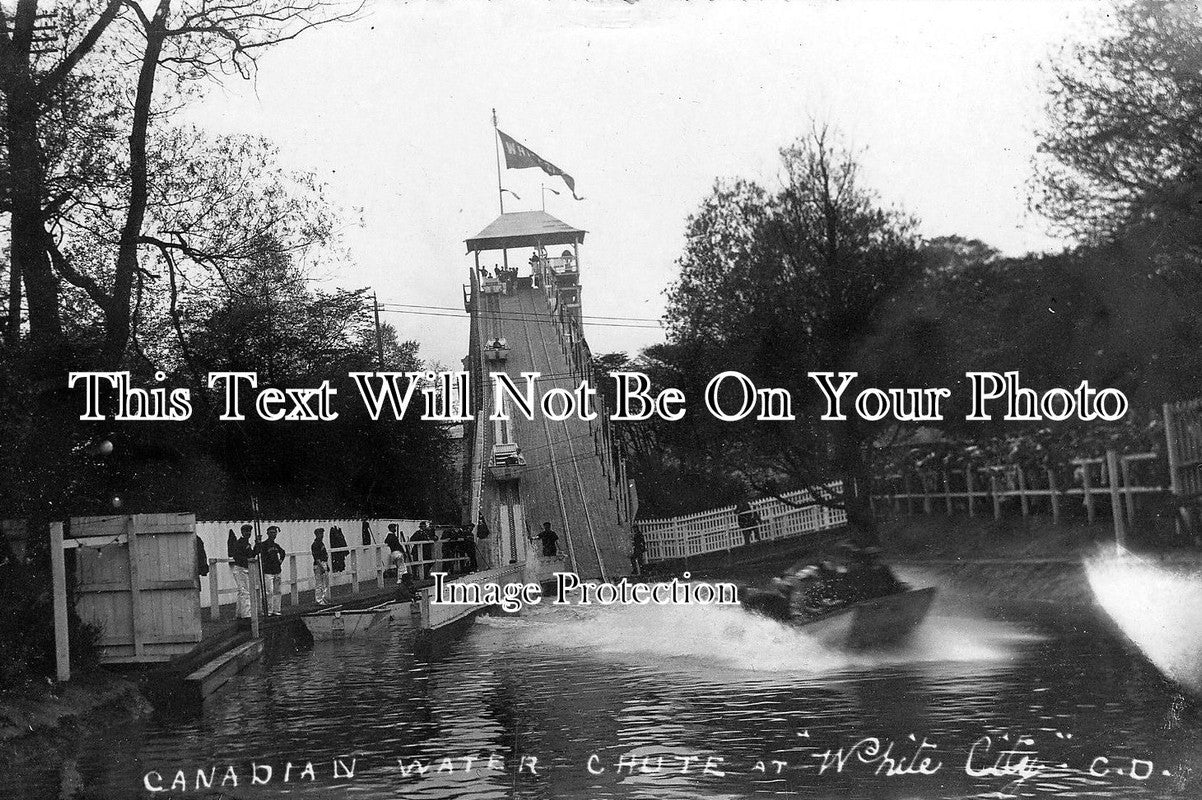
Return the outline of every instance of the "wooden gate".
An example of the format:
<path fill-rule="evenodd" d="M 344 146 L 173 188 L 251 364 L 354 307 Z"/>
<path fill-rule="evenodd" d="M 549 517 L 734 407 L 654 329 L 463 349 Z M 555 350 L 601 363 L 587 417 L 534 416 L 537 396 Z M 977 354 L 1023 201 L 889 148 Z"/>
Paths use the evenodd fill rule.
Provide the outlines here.
<path fill-rule="evenodd" d="M 69 536 L 63 547 L 75 549 L 76 608 L 81 620 L 100 627 L 100 659 L 102 663 L 165 661 L 178 654 L 190 651 L 201 639 L 201 614 L 194 514 L 152 514 L 71 519 Z"/>

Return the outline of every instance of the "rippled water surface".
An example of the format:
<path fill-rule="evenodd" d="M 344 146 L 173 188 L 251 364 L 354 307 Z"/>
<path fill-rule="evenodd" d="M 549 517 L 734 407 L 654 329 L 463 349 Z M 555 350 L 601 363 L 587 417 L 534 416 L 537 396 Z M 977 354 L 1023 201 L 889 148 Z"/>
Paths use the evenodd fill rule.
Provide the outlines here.
<path fill-rule="evenodd" d="M 539 608 L 518 617 L 483 618 L 432 650 L 414 654 L 414 630 L 394 622 L 388 633 L 279 657 L 239 677 L 204 716 L 188 719 L 154 718 L 81 743 L 74 751 L 17 766 L 4 779 L 20 798 L 66 797 L 82 786 L 86 797 L 147 797 L 144 782 L 170 789 L 181 770 L 187 786 L 158 797 L 445 798 L 505 797 L 658 798 L 798 797 L 905 798 L 1028 797 L 1196 798 L 1202 796 L 1202 721 L 1143 660 L 1100 623 L 1010 622 L 946 614 L 932 618 L 911 648 L 887 655 L 851 658 L 823 650 L 801 634 L 735 609 L 626 607 L 605 609 Z M 353 777 L 334 777 L 334 759 L 355 767 Z M 214 774 L 212 789 L 197 781 L 197 771 Z"/>

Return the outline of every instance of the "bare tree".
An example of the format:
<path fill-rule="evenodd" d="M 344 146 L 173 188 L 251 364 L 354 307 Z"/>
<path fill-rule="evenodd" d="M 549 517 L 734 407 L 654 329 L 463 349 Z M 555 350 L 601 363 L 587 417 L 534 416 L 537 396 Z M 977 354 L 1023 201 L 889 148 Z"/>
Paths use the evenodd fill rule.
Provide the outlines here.
<path fill-rule="evenodd" d="M 60 278 L 83 290 L 100 311 L 104 326 L 103 364 L 112 368 L 121 362 L 131 336 L 135 302 L 142 280 L 141 253 L 146 246 L 202 258 L 206 256 L 179 235 L 170 240 L 146 235 L 145 226 L 152 204 L 151 170 L 157 103 L 163 101 L 162 74 L 174 75 L 179 85 L 194 84 L 226 74 L 252 77 L 259 57 L 271 46 L 292 39 L 319 25 L 352 18 L 360 8 L 343 2 L 264 0 L 183 0 L 80 2 L 58 16 L 64 39 L 73 43 L 61 59 L 51 62 L 35 45 L 39 25 L 48 18 L 36 0 L 20 0 L 13 19 L 0 15 L 0 86 L 5 102 L 8 209 L 12 216 L 12 281 L 23 280 L 33 344 L 52 347 L 62 334 L 58 295 Z M 87 73 L 82 67 L 88 55 L 103 53 L 108 67 L 126 73 L 133 101 L 113 114 L 123 126 L 122 174 L 112 184 L 120 186 L 120 197 L 111 205 L 123 214 L 109 268 L 101 276 L 82 269 L 59 243 L 49 222 L 65 207 L 80 200 L 77 186 L 66 184 L 58 194 L 50 193 L 45 173 L 46 119 L 51 99 Z M 10 290 L 7 335 L 14 340 L 19 330 L 20 295 Z M 168 101 L 181 97 L 167 93 Z"/>

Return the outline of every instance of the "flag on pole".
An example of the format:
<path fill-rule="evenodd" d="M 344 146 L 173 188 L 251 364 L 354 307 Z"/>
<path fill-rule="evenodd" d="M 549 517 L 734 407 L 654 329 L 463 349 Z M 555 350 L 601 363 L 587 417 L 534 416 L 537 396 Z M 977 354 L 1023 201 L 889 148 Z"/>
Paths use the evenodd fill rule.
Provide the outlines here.
<path fill-rule="evenodd" d="M 575 194 L 575 183 L 572 177 L 505 133 L 497 129 L 504 150 L 506 167 L 511 169 L 540 168 L 548 175 L 558 176 L 562 178 L 576 200 L 583 200 Z"/>

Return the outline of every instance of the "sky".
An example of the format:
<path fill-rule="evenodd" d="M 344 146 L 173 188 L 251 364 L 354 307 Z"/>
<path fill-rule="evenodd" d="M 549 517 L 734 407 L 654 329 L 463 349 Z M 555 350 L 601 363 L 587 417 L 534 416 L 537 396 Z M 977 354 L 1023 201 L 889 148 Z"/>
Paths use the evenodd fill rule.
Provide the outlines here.
<path fill-rule="evenodd" d="M 917 216 L 924 236 L 955 234 L 980 239 L 1011 255 L 1065 246 L 1027 206 L 1032 161 L 1045 100 L 1042 64 L 1070 42 L 1094 37 L 1102 11 L 1090 2 L 1052 0 L 1017 2 L 801 2 L 555 2 L 548 0 L 397 2 L 375 0 L 357 21 L 317 29 L 264 55 L 254 82 L 229 78 L 193 112 L 210 131 L 261 134 L 278 143 L 285 165 L 318 174 L 332 199 L 349 211 L 341 240 L 351 258 L 323 276 L 329 286 L 373 288 L 383 302 L 435 308 L 444 317 L 385 312 L 402 339 L 417 339 L 424 357 L 456 369 L 467 348 L 467 317 L 460 312 L 469 262 L 463 243 L 498 214 L 496 159 L 491 109 L 496 108 L 500 128 L 574 176 L 582 201 L 574 201 L 561 182 L 536 170 L 505 170 L 506 211 L 539 209 L 542 184 L 561 193 L 546 193 L 546 211 L 589 233 L 580 251 L 583 314 L 657 320 L 662 314 L 688 219 L 719 178 L 744 177 L 777 186 L 780 148 L 819 122 L 835 127 L 862 161 L 864 178 L 885 203 Z M 663 338 L 653 322 L 605 327 L 585 322 L 593 352 L 634 351 Z"/>

